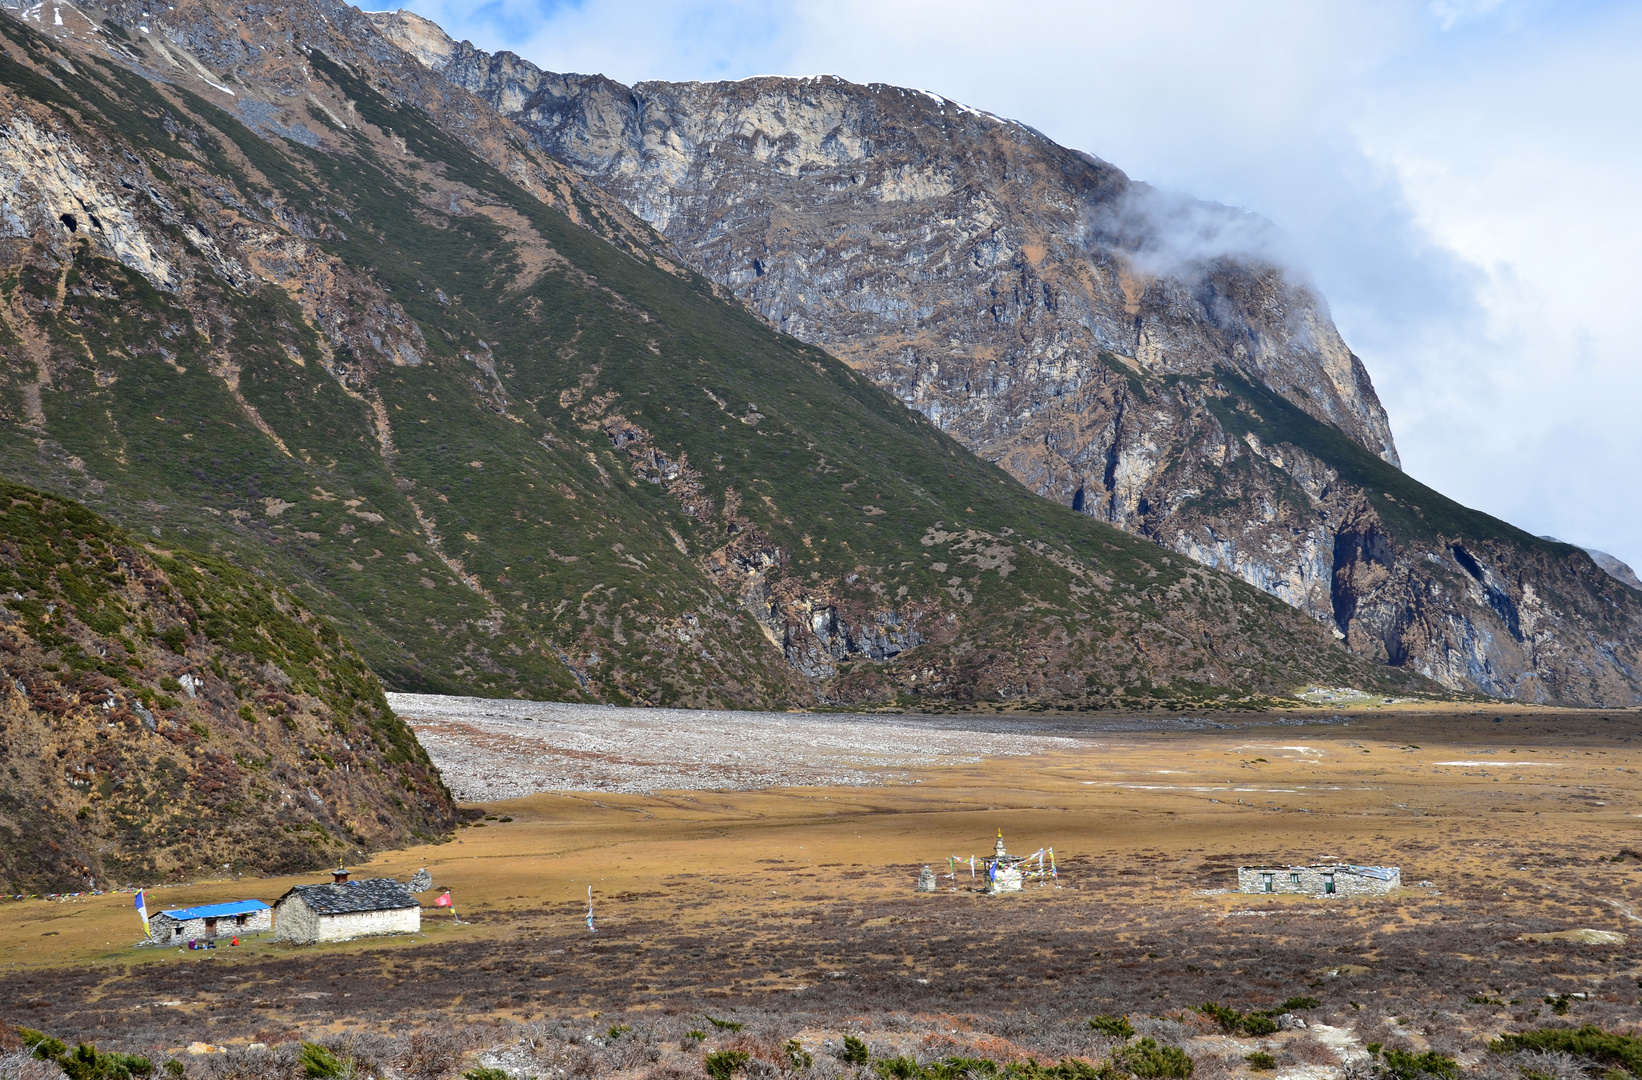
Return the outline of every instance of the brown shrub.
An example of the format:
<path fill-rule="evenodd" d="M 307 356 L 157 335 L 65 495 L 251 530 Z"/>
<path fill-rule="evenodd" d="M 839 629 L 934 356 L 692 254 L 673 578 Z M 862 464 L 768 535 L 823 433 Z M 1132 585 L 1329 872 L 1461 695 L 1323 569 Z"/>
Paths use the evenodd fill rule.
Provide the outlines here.
<path fill-rule="evenodd" d="M 401 1073 L 410 1080 L 439 1080 L 453 1070 L 460 1061 L 466 1048 L 466 1038 L 448 1025 L 438 1025 L 414 1031 L 404 1042 L 404 1052 L 398 1063 Z"/>
<path fill-rule="evenodd" d="M 642 1028 L 624 1035 L 607 1045 L 604 1054 L 608 1066 L 617 1071 L 622 1071 L 657 1063 L 663 1055 L 653 1030 Z"/>
<path fill-rule="evenodd" d="M 1294 1058 L 1295 1062 L 1300 1064 L 1337 1066 L 1340 1062 L 1338 1055 L 1328 1046 L 1312 1037 L 1303 1037 L 1289 1042 L 1285 1048 L 1288 1054 Z"/>
<path fill-rule="evenodd" d="M 64 1080 L 64 1073 L 55 1063 L 35 1059 L 30 1051 L 22 1049 L 12 1049 L 0 1052 L 0 1077 L 4 1077 L 8 1080 Z"/>
<path fill-rule="evenodd" d="M 262 1043 L 270 1047 L 285 1043 L 296 1041 L 300 1038 L 300 1033 L 294 1029 L 283 1027 L 266 1027 L 258 1030 L 255 1034 L 252 1041 Z"/>
<path fill-rule="evenodd" d="M 189 1077 L 201 1080 L 289 1080 L 302 1074 L 298 1066 L 298 1047 L 294 1044 L 286 1044 L 275 1048 L 259 1049 L 231 1047 L 224 1053 L 185 1058 Z"/>
<path fill-rule="evenodd" d="M 697 1063 L 688 1064 L 675 1060 L 658 1064 L 643 1074 L 642 1080 L 699 1080 L 706 1075 L 704 1069 Z"/>
<path fill-rule="evenodd" d="M 1216 1054 L 1205 1054 L 1194 1057 L 1193 1080 L 1227 1080 L 1238 1071 L 1238 1062 Z"/>

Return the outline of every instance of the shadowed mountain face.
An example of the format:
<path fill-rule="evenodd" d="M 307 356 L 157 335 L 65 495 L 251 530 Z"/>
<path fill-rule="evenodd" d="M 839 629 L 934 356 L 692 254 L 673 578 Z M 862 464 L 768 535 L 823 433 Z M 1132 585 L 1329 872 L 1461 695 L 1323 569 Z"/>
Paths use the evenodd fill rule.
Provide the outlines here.
<path fill-rule="evenodd" d="M 1585 554 L 1460 507 L 1401 473 L 1388 421 L 1363 367 L 1335 330 L 1322 298 L 1275 261 L 1282 239 L 1256 216 L 1155 191 L 1102 161 L 1057 145 L 1032 129 L 921 91 L 823 78 L 622 85 L 602 77 L 545 73 L 510 53 L 487 54 L 404 12 L 371 16 L 384 33 L 428 67 L 526 128 L 537 146 L 584 173 L 671 241 L 680 258 L 726 289 L 772 326 L 829 350 L 970 449 L 1044 497 L 1238 576 L 1307 613 L 1364 657 L 1421 672 L 1450 687 L 1537 701 L 1627 704 L 1638 700 L 1642 595 L 1601 572 Z"/>
<path fill-rule="evenodd" d="M 166 548 L 204 550 L 287 583 L 304 604 L 334 619 L 395 688 L 545 698 L 710 706 L 1049 704 L 1062 707 L 1259 703 L 1313 681 L 1401 694 L 1435 689 L 1416 674 L 1382 668 L 1339 647 L 1326 629 L 1254 588 L 1030 492 L 821 349 L 775 332 L 676 260 L 669 245 L 617 199 L 532 145 L 527 131 L 412 59 L 355 9 L 320 1 L 269 8 L 186 0 L 154 13 L 135 3 L 0 19 L 0 224 L 1 470 L 38 487 L 67 493 Z"/>

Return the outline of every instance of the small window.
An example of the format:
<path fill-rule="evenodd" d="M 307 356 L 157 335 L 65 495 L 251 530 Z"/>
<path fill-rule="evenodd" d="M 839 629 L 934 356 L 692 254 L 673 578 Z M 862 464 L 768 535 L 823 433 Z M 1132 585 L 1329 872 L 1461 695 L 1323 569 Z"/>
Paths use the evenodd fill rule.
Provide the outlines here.
<path fill-rule="evenodd" d="M 1297 872 L 1290 872 L 1289 877 L 1290 883 L 1297 885 L 1301 883 L 1301 875 Z"/>

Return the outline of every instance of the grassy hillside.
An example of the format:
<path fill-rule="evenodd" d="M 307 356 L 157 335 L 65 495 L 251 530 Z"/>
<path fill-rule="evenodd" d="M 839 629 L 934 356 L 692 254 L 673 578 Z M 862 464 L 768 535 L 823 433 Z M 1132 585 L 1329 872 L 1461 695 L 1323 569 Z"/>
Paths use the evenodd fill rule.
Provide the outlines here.
<path fill-rule="evenodd" d="M 0 280 L 6 328 L 0 467 L 12 476 L 78 496 L 129 526 L 266 571 L 341 625 L 383 679 L 396 688 L 646 703 L 751 706 L 1021 702 L 1089 706 L 1250 702 L 1314 679 L 1405 691 L 1425 684 L 1348 656 L 1320 627 L 1258 591 L 1033 496 L 826 354 L 776 334 L 643 245 L 608 243 L 610 211 L 571 186 L 545 191 L 552 165 L 513 145 L 506 174 L 423 111 L 378 89 L 392 79 L 311 52 L 313 145 L 249 128 L 214 104 L 78 52 L 69 73 L 40 36 L 2 19 L 13 60 L 0 73 L 29 116 L 122 162 L 101 180 L 156 193 L 124 197 L 155 244 L 191 268 L 187 283 L 168 289 L 112 258 L 91 229 L 16 243 Z"/>
<path fill-rule="evenodd" d="M 8 892 L 85 888 L 185 874 L 204 868 L 267 871 L 316 867 L 372 848 L 434 837 L 454 825 L 451 799 L 413 734 L 390 710 L 375 677 L 329 622 L 311 614 L 284 591 L 216 558 L 146 547 L 79 505 L 8 483 L 0 483 L 0 700 L 0 879 Z"/>

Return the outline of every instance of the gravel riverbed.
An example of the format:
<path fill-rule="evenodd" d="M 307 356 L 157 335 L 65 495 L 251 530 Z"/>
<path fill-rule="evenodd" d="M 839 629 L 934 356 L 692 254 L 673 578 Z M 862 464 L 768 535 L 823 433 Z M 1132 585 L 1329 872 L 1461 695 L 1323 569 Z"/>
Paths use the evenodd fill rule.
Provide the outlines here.
<path fill-rule="evenodd" d="M 456 796 L 463 801 L 492 801 L 555 791 L 642 793 L 664 790 L 740 790 L 789 786 L 861 786 L 907 782 L 910 769 L 977 763 L 989 757 L 1028 755 L 1073 747 L 1078 740 L 1035 730 L 1044 721 L 981 717 L 919 717 L 628 708 L 511 700 L 389 693 L 389 704 L 410 724 Z"/>

